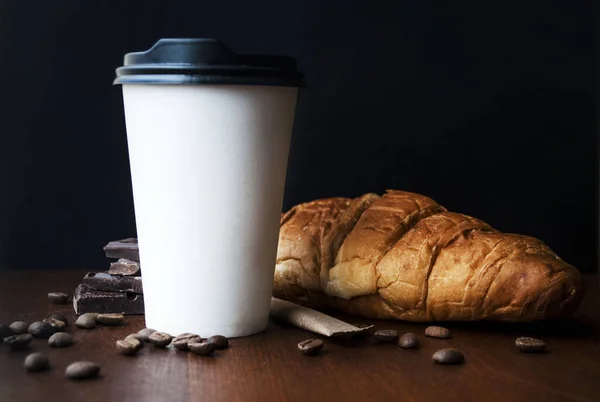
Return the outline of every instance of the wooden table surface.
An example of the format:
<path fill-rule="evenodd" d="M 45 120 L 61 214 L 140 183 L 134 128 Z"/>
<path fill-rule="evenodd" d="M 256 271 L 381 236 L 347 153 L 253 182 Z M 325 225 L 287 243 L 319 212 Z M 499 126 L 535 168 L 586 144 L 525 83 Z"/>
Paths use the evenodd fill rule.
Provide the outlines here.
<path fill-rule="evenodd" d="M 454 336 L 448 340 L 427 338 L 423 335 L 424 325 L 384 321 L 375 322 L 338 315 L 351 323 L 374 323 L 378 329 L 389 328 L 417 333 L 421 340 L 421 349 L 404 350 L 393 344 L 376 344 L 372 340 L 336 341 L 325 339 L 326 349 L 322 355 L 311 357 L 300 355 L 295 344 L 313 335 L 286 324 L 271 322 L 266 332 L 254 336 L 230 340 L 231 347 L 212 357 L 201 357 L 184 352 L 146 347 L 136 356 L 119 356 L 114 346 L 115 341 L 144 327 L 143 316 L 129 316 L 123 327 L 104 327 L 88 330 L 75 328 L 73 322 L 76 317 L 71 305 L 57 306 L 48 304 L 47 293 L 53 291 L 72 292 L 83 276 L 84 271 L 0 271 L 0 324 L 20 320 L 29 322 L 40 320 L 54 312 L 65 314 L 71 321 L 69 328 L 77 343 L 66 349 L 50 349 L 45 340 L 35 340 L 28 351 L 12 351 L 0 344 L 0 401 L 81 401 L 85 402 L 112 401 L 386 401 L 600 401 L 600 308 L 597 276 L 586 277 L 587 289 L 586 298 L 575 319 L 567 323 L 538 325 L 447 324 Z M 91 360 L 101 365 L 101 378 L 75 382 L 64 377 L 65 366 L 75 360 Z M 514 338 L 523 335 L 541 336 L 549 345 L 549 353 L 537 355 L 519 353 L 514 346 Z M 432 352 L 443 347 L 455 347 L 464 351 L 466 363 L 459 366 L 443 366 L 431 362 Z M 42 351 L 50 357 L 52 368 L 47 372 L 27 373 L 23 367 L 24 356 L 33 351 Z"/>

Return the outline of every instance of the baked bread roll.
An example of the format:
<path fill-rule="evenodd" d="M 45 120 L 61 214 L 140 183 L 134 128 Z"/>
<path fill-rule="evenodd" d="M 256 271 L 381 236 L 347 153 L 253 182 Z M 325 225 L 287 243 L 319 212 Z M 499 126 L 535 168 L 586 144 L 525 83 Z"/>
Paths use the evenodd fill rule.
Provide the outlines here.
<path fill-rule="evenodd" d="M 491 320 L 500 321 L 534 321 L 568 316 L 579 306 L 584 291 L 579 271 L 561 259 L 543 242 L 532 237 L 499 232 L 481 220 L 461 214 L 450 212 L 430 198 L 414 193 L 390 190 L 385 195 L 367 194 L 357 198 L 328 198 L 298 205 L 282 215 L 273 296 L 315 308 L 333 308 L 351 314 L 368 318 L 405 320 L 414 322 Z"/>

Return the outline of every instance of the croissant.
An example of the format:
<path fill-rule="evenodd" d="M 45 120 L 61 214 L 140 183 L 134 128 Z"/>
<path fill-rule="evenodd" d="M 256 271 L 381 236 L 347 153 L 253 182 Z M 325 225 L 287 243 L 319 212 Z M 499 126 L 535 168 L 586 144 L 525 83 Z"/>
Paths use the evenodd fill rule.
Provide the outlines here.
<path fill-rule="evenodd" d="M 389 190 L 382 196 L 370 193 L 356 198 L 327 198 L 297 205 L 282 214 L 273 291 L 274 296 L 311 307 L 335 309 L 366 318 L 393 319 L 417 322 L 494 320 L 499 321 L 535 321 L 570 316 L 580 304 L 584 291 L 580 273 L 576 268 L 562 260 L 543 242 L 532 237 L 500 232 L 481 220 L 461 214 L 450 212 L 430 198 L 410 192 Z"/>

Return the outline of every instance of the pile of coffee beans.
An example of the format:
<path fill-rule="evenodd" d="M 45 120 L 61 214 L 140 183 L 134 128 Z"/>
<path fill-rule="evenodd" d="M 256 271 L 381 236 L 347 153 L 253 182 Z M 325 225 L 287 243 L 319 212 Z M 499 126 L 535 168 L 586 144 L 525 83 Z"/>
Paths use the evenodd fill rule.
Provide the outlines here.
<path fill-rule="evenodd" d="M 196 334 L 190 333 L 183 333 L 174 337 L 170 334 L 149 328 L 144 328 L 136 333 L 128 335 L 124 340 L 117 340 L 116 343 L 117 350 L 122 354 L 127 355 L 133 355 L 143 348 L 144 343 L 148 343 L 157 348 L 165 348 L 172 347 L 179 351 L 189 351 L 200 356 L 208 356 L 213 354 L 217 350 L 227 349 L 229 345 L 229 340 L 225 337 L 221 335 L 215 335 L 205 339 Z"/>

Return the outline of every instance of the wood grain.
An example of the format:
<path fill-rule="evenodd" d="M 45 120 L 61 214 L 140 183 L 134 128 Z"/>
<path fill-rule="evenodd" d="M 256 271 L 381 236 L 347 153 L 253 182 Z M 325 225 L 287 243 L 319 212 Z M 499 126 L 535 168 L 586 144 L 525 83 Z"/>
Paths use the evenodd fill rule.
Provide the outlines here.
<path fill-rule="evenodd" d="M 372 339 L 349 341 L 327 339 L 324 354 L 313 357 L 301 356 L 296 349 L 296 343 L 313 335 L 283 323 L 272 322 L 264 333 L 230 341 L 231 347 L 207 359 L 183 352 L 145 347 L 138 356 L 119 356 L 114 346 L 115 341 L 144 327 L 143 316 L 130 316 L 123 327 L 104 327 L 88 330 L 75 328 L 72 306 L 49 305 L 46 295 L 51 291 L 63 291 L 71 294 L 86 272 L 80 271 L 9 271 L 0 273 L 0 324 L 20 320 L 30 322 L 41 319 L 54 312 L 64 313 L 71 320 L 69 331 L 74 335 L 75 345 L 65 349 L 50 349 L 44 340 L 34 340 L 29 351 L 10 351 L 0 344 L 0 401 L 171 401 L 380 401 L 387 400 L 420 401 L 600 401 L 600 316 L 597 276 L 588 276 L 586 298 L 575 320 L 565 323 L 537 325 L 448 324 L 454 335 L 448 341 L 423 336 L 425 325 L 383 321 L 373 322 L 341 315 L 336 316 L 352 323 L 374 323 L 377 329 L 390 328 L 419 334 L 422 347 L 416 350 L 404 350 L 394 345 L 375 344 Z M 64 368 L 74 360 L 95 360 L 102 368 L 100 379 L 76 382 L 64 378 Z M 542 355 L 529 355 L 518 352 L 513 344 L 516 337 L 523 335 L 540 336 L 548 342 L 550 352 Z M 460 366 L 443 366 L 432 363 L 431 354 L 441 347 L 457 347 L 465 353 L 466 363 Z M 41 351 L 50 355 L 52 370 L 41 373 L 26 373 L 23 367 L 24 357 L 32 351 Z"/>

